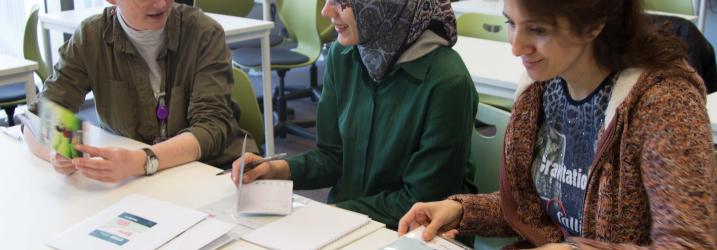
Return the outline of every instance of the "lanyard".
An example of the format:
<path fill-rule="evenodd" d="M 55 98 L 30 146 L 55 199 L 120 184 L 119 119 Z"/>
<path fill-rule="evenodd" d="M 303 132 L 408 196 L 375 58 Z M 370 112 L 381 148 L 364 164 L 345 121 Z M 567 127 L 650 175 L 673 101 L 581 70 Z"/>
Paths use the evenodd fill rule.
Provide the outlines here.
<path fill-rule="evenodd" d="M 157 97 L 157 104 L 155 113 L 160 126 L 160 137 L 154 139 L 154 144 L 161 142 L 168 139 L 167 124 L 169 113 L 169 109 L 168 105 L 170 98 L 170 87 L 172 82 L 170 78 L 172 70 L 171 71 L 169 58 L 170 56 L 170 52 L 168 49 L 165 58 L 165 74 L 164 91 L 159 93 Z"/>

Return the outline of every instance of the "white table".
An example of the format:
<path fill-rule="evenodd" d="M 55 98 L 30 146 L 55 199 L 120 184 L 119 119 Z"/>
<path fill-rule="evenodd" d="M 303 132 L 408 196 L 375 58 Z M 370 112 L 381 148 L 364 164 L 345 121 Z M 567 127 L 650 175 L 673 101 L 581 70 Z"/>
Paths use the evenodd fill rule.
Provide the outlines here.
<path fill-rule="evenodd" d="M 232 43 L 245 40 L 256 39 L 261 39 L 262 62 L 263 96 L 272 96 L 271 80 L 270 57 L 269 35 L 270 31 L 274 26 L 273 22 L 232 16 L 210 13 L 205 13 L 210 17 L 216 20 L 225 30 L 225 36 L 227 43 Z M 48 33 L 52 30 L 72 34 L 84 19 L 93 15 L 100 14 L 104 8 L 87 8 L 89 9 L 74 10 L 43 14 L 39 18 L 42 27 L 47 32 L 43 43 L 45 48 L 48 62 L 52 63 L 50 40 Z M 272 112 L 265 112 L 264 117 L 264 121 L 266 148 L 266 154 L 270 155 L 274 154 L 273 116 Z M 264 98 L 264 110 L 273 110 L 271 98 Z"/>
<path fill-rule="evenodd" d="M 398 239 L 398 232 L 385 228 L 376 231 L 362 238 L 362 239 L 344 247 L 342 250 L 356 250 L 375 249 L 379 249 L 389 244 Z"/>
<path fill-rule="evenodd" d="M 16 141 L 7 136 L 0 134 L 0 156 L 4 159 L 0 167 L 3 173 L 0 178 L 0 210 L 3 215 L 0 219 L 0 236 L 4 249 L 47 249 L 43 242 L 75 224 L 105 208 L 129 194 L 140 194 L 192 208 L 197 208 L 233 193 L 235 189 L 226 175 L 215 176 L 219 169 L 197 162 L 159 172 L 151 177 L 142 177 L 117 186 L 94 181 L 77 174 L 65 178 L 54 171 L 50 164 L 34 156 L 23 141 Z M 86 134 L 86 144 L 105 146 L 111 145 L 137 149 L 145 145 L 139 142 L 109 134 L 93 126 Z"/>
<path fill-rule="evenodd" d="M 521 76 L 525 70 L 519 57 L 513 56 L 510 43 L 499 42 L 463 36 L 459 36 L 456 45 L 452 48 L 457 51 L 466 65 L 478 92 L 485 94 L 511 99 L 515 98 L 515 92 Z"/>
<path fill-rule="evenodd" d="M 0 54 L 0 85 L 13 84 L 23 82 L 25 83 L 25 89 L 26 99 L 28 103 L 36 99 L 36 95 L 35 90 L 34 71 L 38 69 L 38 66 L 36 62 L 20 58 Z"/>
<path fill-rule="evenodd" d="M 451 3 L 453 9 L 456 15 L 460 15 L 464 13 L 478 13 L 494 15 L 503 15 L 503 0 L 464 0 L 460 1 Z M 648 10 L 647 13 L 652 14 L 661 15 L 676 16 L 694 22 L 698 20 L 698 17 L 694 15 L 686 15 L 674 13 L 655 11 Z"/>
<path fill-rule="evenodd" d="M 110 184 L 93 181 L 79 174 L 63 176 L 55 172 L 49 163 L 34 156 L 23 141 L 18 141 L 0 133 L 0 155 L 3 159 L 3 163 L 0 167 L 3 173 L 0 177 L 0 217 L 0 239 L 4 249 L 49 249 L 44 242 L 111 205 L 130 194 L 139 194 L 190 208 L 198 209 L 236 193 L 235 188 L 229 179 L 228 175 L 216 176 L 220 169 L 198 162 L 194 162 L 157 172 L 153 177 L 141 177 L 119 184 Z M 128 148 L 139 148 L 148 146 L 140 142 L 111 134 L 91 125 L 85 125 L 85 143 L 94 146 L 114 146 Z M 385 245 L 384 238 L 369 237 L 375 232 L 353 242 L 377 247 Z M 244 241 L 238 240 L 227 245 L 222 249 L 264 249 Z M 9 129 L 19 131 L 18 126 Z M 378 230 L 393 232 L 384 228 Z"/>
<path fill-rule="evenodd" d="M 712 139 L 714 144 L 717 144 L 717 92 L 708 95 L 707 98 L 707 109 L 710 120 L 712 131 Z"/>

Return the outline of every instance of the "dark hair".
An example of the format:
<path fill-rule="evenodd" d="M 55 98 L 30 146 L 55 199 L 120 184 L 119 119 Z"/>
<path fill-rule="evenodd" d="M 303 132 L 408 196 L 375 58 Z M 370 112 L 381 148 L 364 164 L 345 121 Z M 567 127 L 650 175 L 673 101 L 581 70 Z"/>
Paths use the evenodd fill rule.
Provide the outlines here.
<path fill-rule="evenodd" d="M 565 17 L 570 24 L 573 31 L 577 34 L 584 34 L 597 25 L 604 22 L 604 28 L 594 41 L 594 54 L 598 63 L 611 70 L 620 70 L 630 67 L 641 67 L 651 69 L 662 69 L 674 66 L 675 61 L 685 57 L 687 52 L 687 47 L 684 42 L 671 33 L 669 24 L 654 25 L 650 23 L 644 11 L 640 0 L 519 0 L 521 7 L 528 11 L 536 17 L 555 21 L 555 17 Z"/>

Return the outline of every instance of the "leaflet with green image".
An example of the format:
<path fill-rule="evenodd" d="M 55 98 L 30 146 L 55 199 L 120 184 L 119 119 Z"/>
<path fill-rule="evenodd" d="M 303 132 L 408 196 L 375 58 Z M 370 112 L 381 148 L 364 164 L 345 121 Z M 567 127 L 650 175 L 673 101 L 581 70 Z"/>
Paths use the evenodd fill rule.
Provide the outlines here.
<path fill-rule="evenodd" d="M 68 158 L 76 158 L 82 156 L 81 152 L 77 151 L 74 146 L 82 143 L 83 132 L 82 131 L 82 120 L 77 117 L 75 113 L 49 100 L 43 99 L 40 103 L 41 131 L 41 141 L 59 154 Z"/>

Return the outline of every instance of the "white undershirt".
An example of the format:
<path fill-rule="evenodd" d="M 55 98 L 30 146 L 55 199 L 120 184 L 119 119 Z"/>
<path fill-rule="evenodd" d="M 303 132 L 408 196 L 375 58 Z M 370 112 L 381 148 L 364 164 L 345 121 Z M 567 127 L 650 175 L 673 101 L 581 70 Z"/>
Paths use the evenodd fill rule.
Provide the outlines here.
<path fill-rule="evenodd" d="M 130 40 L 149 67 L 149 77 L 150 83 L 156 99 L 162 91 L 160 89 L 162 78 L 161 74 L 162 70 L 157 62 L 157 56 L 158 58 L 160 48 L 164 45 L 165 37 L 164 27 L 158 30 L 147 30 L 139 31 L 132 28 L 127 25 L 118 8 L 117 9 L 118 19 L 123 29 L 128 36 Z"/>

